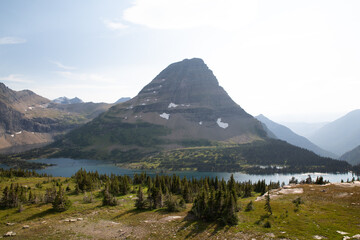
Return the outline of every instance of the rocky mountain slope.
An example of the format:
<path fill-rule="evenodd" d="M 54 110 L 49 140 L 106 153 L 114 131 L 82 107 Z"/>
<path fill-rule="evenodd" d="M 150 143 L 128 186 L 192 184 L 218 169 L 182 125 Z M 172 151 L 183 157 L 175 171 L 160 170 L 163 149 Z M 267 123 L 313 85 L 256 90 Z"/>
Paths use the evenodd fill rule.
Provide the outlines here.
<path fill-rule="evenodd" d="M 355 110 L 332 122 L 327 124 L 323 127 L 314 133 L 309 139 L 311 141 L 320 147 L 324 149 L 335 153 L 340 156 L 346 152 L 351 150 L 360 145 L 360 110 Z"/>
<path fill-rule="evenodd" d="M 80 106 L 75 104 L 73 107 L 62 107 L 62 105 L 53 103 L 49 100 L 40 96 L 29 90 L 17 91 L 13 91 L 2 83 L 0 83 L 0 149 L 12 148 L 13 151 L 17 149 L 13 147 L 22 147 L 25 145 L 35 145 L 48 143 L 53 141 L 54 137 L 87 122 L 102 112 L 108 109 L 110 105 L 107 108 L 103 106 L 87 106 L 87 104 Z"/>
<path fill-rule="evenodd" d="M 140 91 L 138 95 L 127 102 L 113 106 L 108 111 L 84 126 L 70 133 L 63 139 L 57 142 L 57 146 L 74 156 L 94 155 L 95 151 L 98 158 L 104 157 L 125 158 L 128 154 L 140 156 L 144 153 L 156 152 L 162 150 L 180 148 L 189 146 L 208 145 L 213 141 L 222 141 L 234 143 L 246 143 L 266 138 L 266 134 L 260 122 L 246 112 L 230 98 L 223 88 L 219 84 L 212 72 L 201 59 L 186 59 L 180 62 L 174 63 L 165 69 Z"/>
<path fill-rule="evenodd" d="M 256 117 L 256 118 L 267 126 L 267 127 L 277 138 L 285 141 L 293 145 L 310 150 L 317 154 L 321 156 L 334 158 L 338 158 L 337 157 L 336 155 L 324 150 L 317 146 L 307 139 L 306 138 L 296 134 L 288 128 L 282 125 L 272 121 L 264 116 L 265 115 L 260 115 Z"/>

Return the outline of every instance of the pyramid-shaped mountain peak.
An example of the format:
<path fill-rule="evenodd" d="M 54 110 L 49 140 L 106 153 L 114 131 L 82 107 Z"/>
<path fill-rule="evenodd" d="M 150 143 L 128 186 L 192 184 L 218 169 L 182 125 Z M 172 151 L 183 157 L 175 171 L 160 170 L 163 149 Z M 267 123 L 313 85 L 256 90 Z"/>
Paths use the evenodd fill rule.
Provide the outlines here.
<path fill-rule="evenodd" d="M 84 142 L 86 147 L 90 151 L 96 149 L 96 144 L 109 147 L 109 152 L 118 151 L 122 154 L 128 151 L 152 152 L 167 149 L 180 148 L 196 143 L 223 141 L 237 143 L 244 143 L 265 138 L 266 134 L 260 122 L 246 112 L 237 104 L 233 101 L 219 83 L 213 73 L 201 59 L 195 58 L 185 60 L 171 64 L 157 75 L 152 81 L 141 90 L 137 96 L 128 101 L 114 106 L 107 112 L 85 126 L 70 134 L 70 139 L 63 139 L 65 143 L 74 142 L 70 145 L 76 145 L 80 142 Z"/>
<path fill-rule="evenodd" d="M 142 89 L 134 101 L 153 103 L 155 101 L 159 104 L 166 106 L 172 103 L 176 105 L 184 105 L 199 106 L 211 108 L 237 108 L 237 113 L 240 109 L 236 103 L 231 99 L 222 87 L 220 87 L 217 79 L 202 59 L 197 58 L 193 58 L 174 63 L 170 65 L 162 71 L 147 85 Z M 242 109 L 241 110 L 242 114 L 246 114 Z"/>

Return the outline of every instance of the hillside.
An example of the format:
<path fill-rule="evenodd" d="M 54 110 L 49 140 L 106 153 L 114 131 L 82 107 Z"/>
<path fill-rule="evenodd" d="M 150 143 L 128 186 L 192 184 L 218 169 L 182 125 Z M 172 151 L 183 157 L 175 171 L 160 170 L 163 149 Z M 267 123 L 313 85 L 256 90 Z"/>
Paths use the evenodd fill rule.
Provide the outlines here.
<path fill-rule="evenodd" d="M 332 122 L 327 124 L 323 127 L 316 131 L 309 139 L 311 141 L 320 147 L 324 149 L 332 152 L 340 156 L 346 152 L 351 150 L 360 145 L 360 110 L 355 110 Z"/>
<path fill-rule="evenodd" d="M 4 151 L 17 151 L 21 149 L 25 150 L 29 148 L 39 146 L 39 144 L 45 144 L 53 141 L 55 137 L 81 125 L 92 119 L 100 113 L 108 109 L 110 105 L 106 106 L 103 104 L 76 104 L 68 105 L 56 104 L 47 99 L 40 96 L 29 90 L 17 91 L 13 91 L 2 83 L 0 83 L 0 148 Z"/>
<path fill-rule="evenodd" d="M 272 121 L 264 116 L 265 115 L 260 115 L 256 117 L 256 118 L 267 126 L 267 127 L 276 137 L 277 138 L 285 141 L 293 145 L 312 151 L 317 154 L 321 156 L 326 157 L 337 158 L 337 156 L 336 155 L 322 149 L 314 144 L 310 141 L 304 137 L 298 135 L 288 128 L 282 125 Z"/>
<path fill-rule="evenodd" d="M 287 185 L 280 188 L 278 183 L 264 184 L 265 190 L 270 192 L 270 204 L 272 211 L 271 215 L 264 209 L 266 194 L 262 196 L 256 183 L 243 183 L 235 182 L 236 200 L 236 206 L 238 210 L 234 215 L 239 220 L 237 224 L 223 224 L 221 219 L 206 220 L 196 217 L 193 210 L 194 200 L 207 185 L 210 189 L 231 187 L 232 181 L 218 181 L 218 186 L 213 179 L 193 180 L 181 180 L 176 176 L 166 176 L 164 181 L 163 176 L 150 178 L 156 188 L 160 182 L 168 191 L 161 194 L 159 198 L 165 201 L 154 209 L 149 209 L 148 204 L 142 209 L 138 209 L 134 206 L 138 200 L 139 187 L 141 186 L 146 203 L 150 202 L 151 196 L 146 194 L 151 184 L 145 180 L 147 176 L 143 174 L 131 179 L 124 176 L 100 176 L 114 183 L 118 180 L 116 185 L 123 189 L 125 177 L 129 181 L 125 192 L 116 192 L 116 188 L 110 188 L 117 206 L 103 206 L 105 183 L 99 181 L 99 175 L 90 177 L 92 182 L 96 183 L 85 191 L 77 190 L 79 185 L 83 190 L 90 185 L 83 185 L 79 177 L 69 178 L 59 178 L 29 175 L 20 175 L 13 171 L 12 175 L 17 178 L 10 178 L 4 173 L 0 172 L 2 180 L 0 184 L 1 189 L 10 188 L 12 184 L 24 192 L 20 207 L 15 203 L 13 207 L 2 208 L 0 212 L 0 231 L 1 237 L 7 233 L 12 236 L 7 239 L 26 239 L 30 240 L 45 239 L 200 239 L 342 239 L 359 239 L 360 231 L 357 225 L 360 214 L 358 200 L 360 196 L 360 182 L 346 183 L 335 183 L 323 185 L 313 184 L 307 184 Z M 64 194 L 72 204 L 68 210 L 61 212 L 54 211 L 52 203 L 54 194 L 60 188 L 55 185 L 63 185 Z M 180 199 L 184 196 L 188 196 L 186 205 L 176 211 L 170 211 L 167 203 L 170 195 L 172 199 Z M 209 207 L 212 203 L 216 206 L 206 210 L 216 214 L 223 209 L 217 208 L 219 201 L 206 201 Z M 176 190 L 192 189 L 191 194 L 180 193 Z M 248 195 L 244 195 L 247 188 Z M 0 194 L 2 201 L 4 195 Z M 248 208 L 249 203 L 252 207 Z"/>
<path fill-rule="evenodd" d="M 346 161 L 352 165 L 359 165 L 360 163 L 360 145 L 358 146 L 352 150 L 348 152 L 347 152 L 340 157 L 340 159 Z"/>
<path fill-rule="evenodd" d="M 252 174 L 294 173 L 311 172 L 346 172 L 352 169 L 346 162 L 318 156 L 314 153 L 305 149 L 291 145 L 286 142 L 278 140 L 267 140 L 244 144 L 239 144 L 222 146 L 196 147 L 166 151 L 144 158 L 137 162 L 127 163 L 120 165 L 140 169 L 149 167 L 158 169 L 179 170 L 213 171 L 234 172 L 244 172 Z"/>

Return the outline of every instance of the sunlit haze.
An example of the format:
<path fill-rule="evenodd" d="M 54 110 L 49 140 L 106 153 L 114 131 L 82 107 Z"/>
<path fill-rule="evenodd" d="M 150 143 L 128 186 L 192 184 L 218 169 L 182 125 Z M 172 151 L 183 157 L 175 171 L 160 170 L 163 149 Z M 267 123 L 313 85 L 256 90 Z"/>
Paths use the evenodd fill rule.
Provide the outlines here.
<path fill-rule="evenodd" d="M 85 101 L 112 103 L 122 97 L 133 97 L 162 70 L 171 63 L 194 57 L 202 58 L 218 79 L 219 83 L 239 105 L 252 115 L 263 114 L 275 121 L 290 122 L 316 122 L 331 121 L 355 109 L 360 108 L 359 90 L 360 86 L 360 1 L 287 1 L 191 0 L 75 1 L 51 1 L 1 0 L 0 5 L 0 81 L 15 90 L 29 89 L 46 98 L 53 99 L 61 96 L 78 97 Z"/>

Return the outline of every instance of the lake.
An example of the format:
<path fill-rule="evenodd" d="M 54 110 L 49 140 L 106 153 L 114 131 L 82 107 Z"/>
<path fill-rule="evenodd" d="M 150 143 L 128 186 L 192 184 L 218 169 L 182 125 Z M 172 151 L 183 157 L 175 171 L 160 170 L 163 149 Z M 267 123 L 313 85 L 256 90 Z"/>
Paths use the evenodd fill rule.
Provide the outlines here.
<path fill-rule="evenodd" d="M 109 174 L 113 173 L 119 175 L 127 175 L 131 176 L 135 173 L 140 173 L 144 171 L 138 170 L 126 169 L 118 167 L 113 164 L 97 160 L 89 160 L 85 159 L 81 160 L 77 160 L 66 158 L 58 158 L 56 159 L 45 159 L 29 160 L 29 161 L 41 163 L 56 164 L 56 166 L 52 166 L 45 169 L 37 170 L 37 172 L 42 173 L 50 174 L 57 177 L 70 177 L 81 168 L 85 169 L 88 171 L 98 171 L 99 174 Z M 264 179 L 268 184 L 270 181 L 274 182 L 278 181 L 288 183 L 292 176 L 299 180 L 305 180 L 309 175 L 314 179 L 319 176 L 323 176 L 324 179 L 333 182 L 339 182 L 342 180 L 346 181 L 347 179 L 351 180 L 354 174 L 350 173 L 345 174 L 319 173 L 288 174 L 258 175 L 252 175 L 243 173 L 235 172 L 234 175 L 235 180 L 241 182 L 250 180 L 253 182 Z M 185 176 L 188 178 L 194 177 L 198 179 L 206 176 L 213 177 L 223 178 L 226 180 L 230 179 L 231 173 L 221 172 L 205 172 L 183 171 L 169 171 L 165 173 L 161 173 L 147 169 L 146 173 L 151 176 L 158 174 L 165 174 L 169 175 L 176 174 L 182 177 Z"/>

